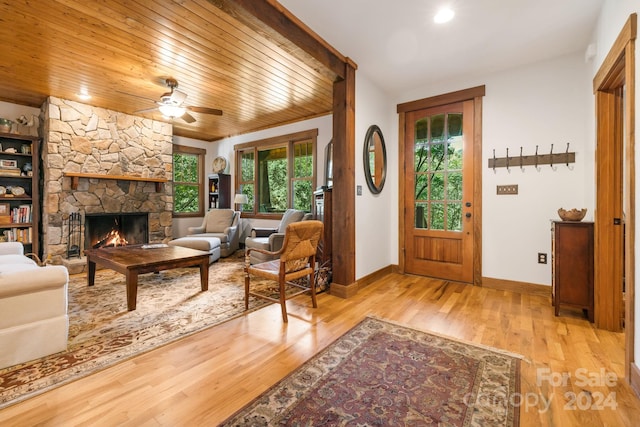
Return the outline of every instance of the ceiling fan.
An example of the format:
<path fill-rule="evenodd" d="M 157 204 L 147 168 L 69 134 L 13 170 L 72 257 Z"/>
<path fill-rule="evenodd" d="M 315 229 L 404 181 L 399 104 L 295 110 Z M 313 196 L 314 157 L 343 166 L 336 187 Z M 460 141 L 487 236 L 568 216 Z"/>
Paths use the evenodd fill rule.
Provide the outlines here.
<path fill-rule="evenodd" d="M 205 114 L 220 115 L 224 114 L 221 110 L 211 108 L 185 105 L 184 102 L 188 95 L 181 91 L 177 90 L 178 84 L 177 80 L 172 78 L 167 78 L 165 82 L 170 91 L 161 95 L 159 101 L 154 101 L 157 105 L 156 107 L 135 111 L 135 113 L 143 113 L 158 110 L 166 117 L 171 118 L 180 118 L 189 124 L 197 121 L 188 111 Z"/>

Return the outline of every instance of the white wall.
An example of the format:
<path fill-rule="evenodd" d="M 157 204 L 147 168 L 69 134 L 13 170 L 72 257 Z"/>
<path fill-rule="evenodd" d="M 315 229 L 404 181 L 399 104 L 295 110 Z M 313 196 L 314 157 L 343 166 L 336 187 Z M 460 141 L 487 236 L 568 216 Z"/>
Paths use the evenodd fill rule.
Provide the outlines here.
<path fill-rule="evenodd" d="M 398 130 L 397 121 L 393 121 L 395 106 L 389 97 L 373 84 L 363 71 L 356 71 L 355 155 L 356 185 L 362 187 L 362 196 L 356 196 L 356 247 L 356 280 L 390 265 L 398 263 L 398 142 Z M 375 195 L 370 192 L 365 180 L 363 159 L 364 141 L 368 128 L 375 123 L 382 132 L 387 150 L 387 173 L 385 183 L 381 192 Z"/>
<path fill-rule="evenodd" d="M 640 0 L 628 0 L 624 1 L 610 0 L 606 0 L 599 18 L 596 33 L 597 54 L 593 66 L 592 73 L 595 75 L 627 20 L 630 14 L 635 13 L 640 9 Z M 636 225 L 640 223 L 640 211 L 636 205 L 636 213 L 635 222 L 636 226 L 635 247 L 636 258 L 635 261 L 635 271 L 640 271 L 640 236 L 640 228 Z M 636 334 L 634 341 L 634 352 L 636 359 L 635 363 L 636 367 L 640 367 L 638 360 L 640 353 L 640 341 Z M 638 280 L 636 276 L 635 281 L 636 286 L 635 299 L 635 313 L 640 313 L 640 292 L 638 292 Z M 638 148 L 638 138 L 636 135 L 636 149 L 635 153 L 636 157 L 635 161 L 637 165 L 640 165 L 640 151 Z M 640 82 L 640 69 L 636 58 L 636 77 L 635 75 L 636 82 Z M 640 316 L 636 316 L 635 321 L 635 331 L 640 331 Z M 640 114 L 636 113 L 636 119 L 635 128 L 640 130 Z M 636 90 L 636 112 L 639 111 L 640 98 Z M 636 166 L 636 183 L 640 181 L 640 168 Z M 639 188 L 636 184 L 636 199 L 638 199 Z M 639 58 L 638 47 L 636 47 L 636 57 Z M 590 121 L 594 122 L 595 120 L 592 116 Z"/>
<path fill-rule="evenodd" d="M 550 221 L 558 219 L 557 208 L 589 208 L 585 221 L 593 218 L 593 203 L 585 194 L 585 189 L 593 186 L 592 147 L 587 118 L 594 114 L 589 108 L 591 93 L 590 66 L 586 64 L 582 52 L 573 55 L 491 74 L 438 84 L 400 94 L 397 103 L 405 102 L 481 85 L 486 85 L 486 93 L 483 99 L 483 142 L 482 163 L 483 277 L 547 285 L 551 284 L 551 248 Z M 533 155 L 538 144 L 538 154 L 550 153 L 552 143 L 556 152 L 565 152 L 568 141 L 572 152 L 576 152 L 576 162 L 568 167 L 559 164 L 554 171 L 549 165 L 540 167 L 539 171 L 532 166 L 507 170 L 503 168 L 489 169 L 487 164 L 495 148 L 495 157 L 505 157 L 507 147 L 510 157 L 518 155 L 522 146 L 524 155 Z M 496 185 L 518 184 L 519 195 L 496 195 Z M 548 264 L 537 264 L 537 252 L 548 253 Z"/>

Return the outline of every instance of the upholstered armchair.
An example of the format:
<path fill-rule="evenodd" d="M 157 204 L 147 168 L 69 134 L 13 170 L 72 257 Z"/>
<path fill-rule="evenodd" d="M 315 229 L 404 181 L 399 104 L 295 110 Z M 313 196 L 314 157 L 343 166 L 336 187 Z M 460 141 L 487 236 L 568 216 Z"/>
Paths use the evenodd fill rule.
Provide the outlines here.
<path fill-rule="evenodd" d="M 264 228 L 256 227 L 251 230 L 251 235 L 245 239 L 245 250 L 252 249 L 258 249 L 269 252 L 276 252 L 281 249 L 284 241 L 285 231 L 288 225 L 295 222 L 312 219 L 314 216 L 301 210 L 289 209 L 284 213 L 278 226 L 274 228 Z M 278 256 L 266 254 L 262 252 L 255 251 L 250 254 L 250 260 L 251 264 L 255 264 L 276 259 Z"/>
<path fill-rule="evenodd" d="M 216 237 L 220 239 L 220 254 L 223 258 L 229 256 L 239 249 L 239 235 L 240 231 L 238 225 L 240 216 L 240 212 L 229 209 L 211 209 L 204 217 L 202 225 L 198 227 L 188 227 L 188 237 Z"/>

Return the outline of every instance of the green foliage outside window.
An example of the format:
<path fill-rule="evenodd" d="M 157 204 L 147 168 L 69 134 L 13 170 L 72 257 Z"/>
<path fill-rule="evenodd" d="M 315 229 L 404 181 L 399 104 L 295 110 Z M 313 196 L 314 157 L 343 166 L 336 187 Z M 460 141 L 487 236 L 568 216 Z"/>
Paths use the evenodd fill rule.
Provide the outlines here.
<path fill-rule="evenodd" d="M 177 152 L 173 154 L 174 190 L 174 213 L 198 213 L 201 209 L 201 198 L 199 190 L 200 186 L 199 179 L 199 156 L 196 154 L 189 154 Z"/>

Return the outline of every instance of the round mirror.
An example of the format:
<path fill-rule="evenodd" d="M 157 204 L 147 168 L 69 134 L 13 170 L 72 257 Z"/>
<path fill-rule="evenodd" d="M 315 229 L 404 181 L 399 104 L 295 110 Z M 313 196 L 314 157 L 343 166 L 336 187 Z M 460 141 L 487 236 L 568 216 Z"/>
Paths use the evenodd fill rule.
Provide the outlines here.
<path fill-rule="evenodd" d="M 384 139 L 380 128 L 376 125 L 371 125 L 368 130 L 365 138 L 363 154 L 364 154 L 363 161 L 366 181 L 369 188 L 373 194 L 377 194 L 381 192 L 385 182 L 387 163 L 386 149 Z"/>

